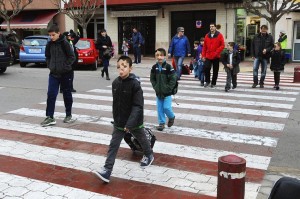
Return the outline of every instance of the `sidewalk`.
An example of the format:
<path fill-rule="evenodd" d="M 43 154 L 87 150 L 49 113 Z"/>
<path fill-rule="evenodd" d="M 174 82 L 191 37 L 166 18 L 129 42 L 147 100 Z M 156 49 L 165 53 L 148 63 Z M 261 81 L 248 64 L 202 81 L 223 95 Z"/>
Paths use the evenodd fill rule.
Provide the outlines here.
<path fill-rule="evenodd" d="M 134 67 L 141 68 L 149 68 L 150 70 L 151 66 L 155 63 L 155 58 L 149 57 L 142 57 L 142 63 L 140 64 L 133 64 Z M 245 60 L 240 63 L 240 71 L 243 72 L 247 72 L 252 73 L 253 64 L 253 60 L 250 58 L 246 58 Z M 290 75 L 294 73 L 294 67 L 299 66 L 300 66 L 300 63 L 296 62 L 288 62 L 290 63 L 286 63 L 284 73 L 282 74 L 288 74 Z M 190 59 L 188 56 L 186 59 L 185 57 L 184 64 L 190 65 L 189 64 Z M 118 56 L 117 56 L 113 58 L 112 57 L 111 63 L 116 63 Z M 223 66 L 221 62 L 220 64 L 220 71 L 224 70 L 223 69 Z M 267 74 L 271 72 L 269 68 L 270 66 L 268 63 L 268 67 Z M 167 63 L 171 63 L 171 59 L 167 59 Z M 132 55 L 128 55 L 132 58 L 133 60 L 133 56 Z M 260 70 L 259 71 L 260 73 Z"/>

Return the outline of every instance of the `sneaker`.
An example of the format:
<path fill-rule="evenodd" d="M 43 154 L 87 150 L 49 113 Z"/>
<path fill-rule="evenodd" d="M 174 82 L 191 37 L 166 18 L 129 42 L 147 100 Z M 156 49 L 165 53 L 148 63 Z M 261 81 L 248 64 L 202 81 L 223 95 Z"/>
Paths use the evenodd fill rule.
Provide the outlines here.
<path fill-rule="evenodd" d="M 276 90 L 279 90 L 280 88 L 277 84 Z"/>
<path fill-rule="evenodd" d="M 156 126 L 156 129 L 160 131 L 163 131 L 164 127 L 165 128 L 164 124 L 159 124 L 159 126 Z"/>
<path fill-rule="evenodd" d="M 106 80 L 110 80 L 110 78 L 108 77 L 106 77 Z"/>
<path fill-rule="evenodd" d="M 252 86 L 252 88 L 256 88 L 257 86 L 257 84 L 255 82 Z"/>
<path fill-rule="evenodd" d="M 216 85 L 211 84 L 211 88 L 214 88 Z"/>
<path fill-rule="evenodd" d="M 74 89 L 72 89 L 71 92 L 76 92 L 76 90 Z"/>
<path fill-rule="evenodd" d="M 169 119 L 167 126 L 169 127 L 173 126 L 175 118 L 175 115 L 174 117 Z"/>
<path fill-rule="evenodd" d="M 204 87 L 208 87 L 210 84 L 211 83 L 206 83 L 205 82 Z"/>
<path fill-rule="evenodd" d="M 101 72 L 101 76 L 103 79 L 104 75 L 104 72 L 102 68 Z"/>
<path fill-rule="evenodd" d="M 234 89 L 238 86 L 232 86 L 232 89 Z"/>
<path fill-rule="evenodd" d="M 50 126 L 51 125 L 55 125 L 56 123 L 55 119 L 50 117 L 51 116 L 47 116 L 43 122 L 41 124 L 42 127 Z"/>
<path fill-rule="evenodd" d="M 260 84 L 260 88 L 264 88 L 264 85 L 262 84 Z"/>
<path fill-rule="evenodd" d="M 72 119 L 72 118 L 71 114 L 70 116 L 66 116 L 63 121 L 65 123 L 72 123 L 76 121 L 76 119 Z"/>
<path fill-rule="evenodd" d="M 154 157 L 152 153 L 151 155 L 147 156 L 144 155 L 140 163 L 140 167 L 143 168 L 145 168 L 151 165 L 154 160 Z"/>
<path fill-rule="evenodd" d="M 225 92 L 228 92 L 230 90 L 227 88 L 225 88 Z"/>
<path fill-rule="evenodd" d="M 200 86 L 204 86 L 204 84 L 205 83 L 201 82 Z"/>
<path fill-rule="evenodd" d="M 111 171 L 108 171 L 108 170 L 104 168 L 102 171 L 96 171 L 94 172 L 96 176 L 100 178 L 102 180 L 107 183 L 109 183 L 110 179 Z"/>

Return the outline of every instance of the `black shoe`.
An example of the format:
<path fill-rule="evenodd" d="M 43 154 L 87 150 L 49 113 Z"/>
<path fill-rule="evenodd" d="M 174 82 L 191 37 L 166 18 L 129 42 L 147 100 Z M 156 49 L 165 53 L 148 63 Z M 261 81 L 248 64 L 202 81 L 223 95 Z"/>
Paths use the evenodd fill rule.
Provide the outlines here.
<path fill-rule="evenodd" d="M 252 86 L 252 88 L 256 88 L 257 86 L 257 84 L 255 82 Z"/>
<path fill-rule="evenodd" d="M 238 86 L 232 86 L 232 89 L 234 89 Z"/>
<path fill-rule="evenodd" d="M 108 171 L 108 170 L 104 168 L 104 169 L 100 171 L 96 171 L 94 172 L 96 175 L 98 177 L 102 180 L 107 183 L 109 183 L 111 174 L 111 171 Z"/>
<path fill-rule="evenodd" d="M 229 88 L 225 88 L 225 92 L 228 92 L 229 90 Z"/>
<path fill-rule="evenodd" d="M 280 88 L 277 84 L 276 89 L 277 90 L 281 89 Z"/>
<path fill-rule="evenodd" d="M 71 92 L 76 92 L 76 90 L 74 89 L 72 89 Z"/>
<path fill-rule="evenodd" d="M 211 84 L 209 83 L 205 83 L 204 86 L 205 88 L 209 86 Z"/>
<path fill-rule="evenodd" d="M 101 72 L 101 76 L 103 79 L 104 75 L 104 72 L 102 68 Z"/>
<path fill-rule="evenodd" d="M 106 77 L 106 80 L 110 80 L 110 78 L 108 77 Z"/>
<path fill-rule="evenodd" d="M 170 118 L 167 125 L 169 127 L 173 126 L 175 118 L 175 115 L 174 118 Z"/>
<path fill-rule="evenodd" d="M 216 85 L 211 84 L 211 88 L 214 88 Z"/>
<path fill-rule="evenodd" d="M 62 89 L 61 91 L 60 89 L 60 93 L 63 93 Z"/>
<path fill-rule="evenodd" d="M 161 131 L 163 131 L 164 127 L 165 128 L 164 124 L 159 124 L 159 126 L 156 126 L 156 130 Z"/>
<path fill-rule="evenodd" d="M 205 83 L 201 82 L 200 86 L 204 86 L 204 84 Z"/>
<path fill-rule="evenodd" d="M 262 84 L 260 84 L 260 88 L 264 88 L 264 85 Z"/>

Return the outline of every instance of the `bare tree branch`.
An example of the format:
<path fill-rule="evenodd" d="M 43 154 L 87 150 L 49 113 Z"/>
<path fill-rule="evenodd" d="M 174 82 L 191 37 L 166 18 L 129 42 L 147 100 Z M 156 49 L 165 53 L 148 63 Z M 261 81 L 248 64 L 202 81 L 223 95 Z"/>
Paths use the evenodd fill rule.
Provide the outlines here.
<path fill-rule="evenodd" d="M 0 0 L 0 15 L 7 23 L 7 31 L 10 31 L 10 20 L 20 13 L 23 9 L 34 1 L 32 0 Z M 8 6 L 5 5 L 10 5 L 10 7 Z"/>
<path fill-rule="evenodd" d="M 297 0 L 259 0 L 255 2 L 251 0 L 243 0 L 243 4 L 247 12 L 249 12 L 266 19 L 270 24 L 271 28 L 271 33 L 275 35 L 275 28 L 276 24 L 281 17 L 286 14 L 290 12 L 292 12 L 300 8 L 300 2 Z M 266 12 L 261 12 L 264 10 Z"/>
<path fill-rule="evenodd" d="M 103 0 L 51 0 L 54 5 L 58 8 L 59 12 L 67 15 L 83 28 L 83 37 L 87 37 L 86 29 L 88 24 L 90 21 L 94 16 L 97 9 L 101 7 Z"/>

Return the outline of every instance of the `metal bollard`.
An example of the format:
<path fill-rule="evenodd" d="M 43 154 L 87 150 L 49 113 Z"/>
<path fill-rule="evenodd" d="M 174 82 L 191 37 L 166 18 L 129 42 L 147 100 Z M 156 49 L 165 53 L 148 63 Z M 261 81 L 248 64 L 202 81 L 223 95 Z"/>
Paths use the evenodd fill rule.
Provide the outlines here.
<path fill-rule="evenodd" d="M 245 191 L 245 187 L 246 165 L 246 160 L 242 158 L 235 155 L 229 155 L 225 156 L 219 157 L 218 162 L 218 174 L 217 195 L 217 199 L 244 199 Z"/>
<path fill-rule="evenodd" d="M 300 67 L 295 67 L 294 70 L 294 82 L 300 82 Z"/>

